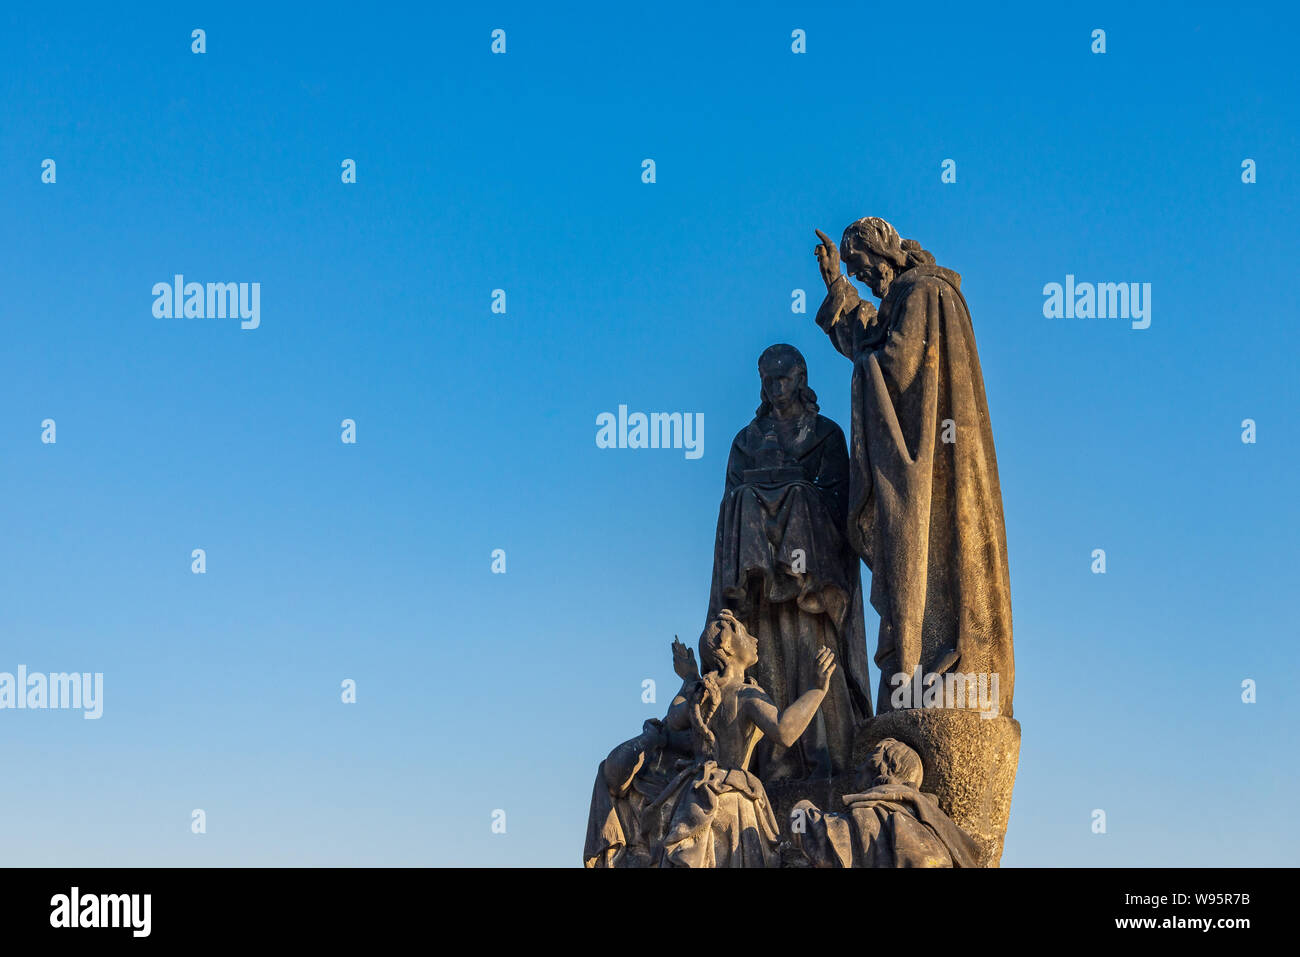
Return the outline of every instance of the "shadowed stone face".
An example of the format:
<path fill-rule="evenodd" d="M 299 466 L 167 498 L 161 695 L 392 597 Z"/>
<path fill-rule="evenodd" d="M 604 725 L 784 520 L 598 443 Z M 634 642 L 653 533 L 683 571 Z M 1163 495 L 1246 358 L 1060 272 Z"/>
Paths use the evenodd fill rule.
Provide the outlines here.
<path fill-rule="evenodd" d="M 771 347 L 763 353 L 759 361 L 759 370 L 761 381 L 761 396 L 765 405 L 770 405 L 773 415 L 781 420 L 800 416 L 806 410 L 802 395 L 807 389 L 806 367 L 802 355 L 792 347 L 779 345 Z"/>
<path fill-rule="evenodd" d="M 883 298 L 894 275 L 892 267 L 881 257 L 873 256 L 869 250 L 850 246 L 842 247 L 842 261 L 848 274 L 868 286 L 876 297 Z"/>

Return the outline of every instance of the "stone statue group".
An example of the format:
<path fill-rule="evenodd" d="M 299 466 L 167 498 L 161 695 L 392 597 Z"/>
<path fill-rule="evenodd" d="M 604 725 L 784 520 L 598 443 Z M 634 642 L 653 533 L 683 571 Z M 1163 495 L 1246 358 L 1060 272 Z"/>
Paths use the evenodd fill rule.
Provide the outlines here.
<path fill-rule="evenodd" d="M 790 345 L 773 345 L 760 355 L 761 403 L 753 420 L 737 435 L 730 452 L 718 521 L 708 617 L 696 654 L 675 640 L 674 668 L 683 683 L 663 719 L 646 721 L 641 734 L 615 748 L 599 766 L 583 856 L 587 867 L 827 867 L 996 866 L 1000 857 L 1019 750 L 1019 726 L 1012 716 L 1014 677 L 1009 579 L 1001 494 L 981 369 L 960 277 L 880 218 L 867 217 L 848 226 L 838 247 L 821 231 L 815 253 L 827 293 L 815 319 L 836 349 L 853 363 L 851 442 L 819 409 L 802 354 Z M 867 650 L 859 559 L 871 572 L 870 602 L 881 618 L 874 659 L 881 674 L 874 710 L 867 675 Z M 868 287 L 880 306 L 861 298 L 849 275 Z"/>

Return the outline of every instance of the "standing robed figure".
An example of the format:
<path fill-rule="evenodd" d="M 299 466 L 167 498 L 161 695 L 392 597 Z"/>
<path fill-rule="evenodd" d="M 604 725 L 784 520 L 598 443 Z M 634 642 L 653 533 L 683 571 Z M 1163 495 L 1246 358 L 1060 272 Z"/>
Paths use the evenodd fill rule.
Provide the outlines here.
<path fill-rule="evenodd" d="M 956 673 L 998 675 L 1000 714 L 1010 717 L 1014 675 L 1009 577 L 1002 500 L 984 385 L 969 312 L 958 273 L 936 265 L 933 256 L 882 219 L 867 217 L 846 228 L 839 250 L 822 232 L 816 252 L 827 293 L 816 318 L 838 351 L 854 362 L 847 536 L 872 573 L 870 600 L 881 619 L 875 660 L 881 670 L 878 713 L 900 707 L 891 698 L 899 675 Z M 881 299 L 878 312 L 840 271 L 841 258 L 846 269 Z"/>
<path fill-rule="evenodd" d="M 829 648 L 845 666 L 837 671 L 810 726 L 792 746 L 768 737 L 753 756 L 756 773 L 763 779 L 827 777 L 850 769 L 855 729 L 871 716 L 860 568 L 845 536 L 849 482 L 848 450 L 841 429 L 820 413 L 815 393 L 808 385 L 805 359 L 793 346 L 777 343 L 759 357 L 761 404 L 754 419 L 738 433 L 731 447 L 717 526 L 708 620 L 730 610 L 757 639 L 760 651 L 753 676 L 781 708 L 787 708 L 820 679 L 811 666 L 820 650 Z"/>

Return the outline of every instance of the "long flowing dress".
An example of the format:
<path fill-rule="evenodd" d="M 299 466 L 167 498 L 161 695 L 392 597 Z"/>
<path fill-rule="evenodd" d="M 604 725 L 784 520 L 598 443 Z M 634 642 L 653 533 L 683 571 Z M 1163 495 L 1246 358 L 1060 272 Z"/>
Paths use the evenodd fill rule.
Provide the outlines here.
<path fill-rule="evenodd" d="M 834 651 L 839 662 L 828 695 L 812 724 L 794 747 L 787 749 L 765 739 L 753 759 L 754 770 L 764 780 L 824 776 L 850 769 L 854 728 L 871 716 L 863 606 L 858 562 L 845 537 L 849 468 L 848 451 L 841 428 L 825 416 L 809 413 L 793 422 L 758 417 L 738 434 L 731 448 L 717 526 L 709 618 L 729 608 L 758 640 L 759 661 L 750 674 L 782 710 L 816 684 L 815 653 L 824 646 Z"/>

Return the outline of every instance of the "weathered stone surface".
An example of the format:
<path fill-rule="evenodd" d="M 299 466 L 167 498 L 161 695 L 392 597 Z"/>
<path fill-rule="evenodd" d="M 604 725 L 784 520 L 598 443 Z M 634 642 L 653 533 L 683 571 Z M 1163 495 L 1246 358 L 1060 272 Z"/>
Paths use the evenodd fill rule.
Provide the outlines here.
<path fill-rule="evenodd" d="M 600 767 L 593 792 L 584 857 L 586 867 L 775 867 L 781 864 L 780 827 L 760 777 L 748 769 L 756 745 L 767 735 L 789 749 L 802 736 L 822 703 L 836 669 L 834 653 L 825 647 L 816 652 L 810 669 L 816 684 L 784 709 L 778 709 L 767 694 L 745 673 L 758 662 L 758 640 L 726 609 L 708 624 L 699 642 L 703 676 L 679 642 L 674 644 L 674 667 L 685 682 L 662 722 L 647 722 L 642 734 L 615 749 Z M 685 748 L 694 758 L 674 763 L 677 773 L 665 782 L 663 773 L 668 749 L 680 746 L 683 733 L 689 737 Z"/>
<path fill-rule="evenodd" d="M 701 671 L 685 647 L 674 643 L 674 667 L 684 683 L 665 717 L 613 751 L 601 766 L 593 792 L 584 862 L 593 867 L 668 866 L 842 866 L 846 867 L 999 866 L 1018 761 L 1020 728 L 1012 716 L 1014 665 L 1007 553 L 1000 486 L 982 374 L 960 276 L 882 219 L 866 216 L 847 227 L 840 249 L 822 232 L 816 254 L 827 293 L 816 318 L 836 349 L 853 362 L 851 446 L 836 425 L 820 415 L 803 356 L 790 345 L 773 345 L 759 359 L 762 405 L 733 443 L 717 527 L 708 625 L 701 639 Z M 866 682 L 865 636 L 857 555 L 872 572 L 871 600 L 881 619 L 875 658 L 881 682 L 875 719 Z M 826 828 L 796 848 L 790 813 L 801 801 Z M 864 283 L 880 301 L 879 308 L 862 299 L 850 279 Z"/>
<path fill-rule="evenodd" d="M 766 782 L 767 793 L 779 823 L 782 842 L 791 841 L 790 817 L 792 808 L 801 800 L 810 800 L 822 807 L 836 809 L 842 806 L 841 797 L 857 790 L 858 775 L 853 770 L 830 777 L 819 777 L 804 779 L 780 779 Z M 806 866 L 804 861 L 795 861 L 794 866 Z"/>
<path fill-rule="evenodd" d="M 967 868 L 979 866 L 980 845 L 945 814 L 934 795 L 920 790 L 925 770 L 918 752 L 893 737 L 880 741 L 859 773 L 860 790 L 843 797 L 840 808 L 822 808 L 809 799 L 796 804 L 790 821 L 795 844 L 812 865 L 819 868 Z"/>
<path fill-rule="evenodd" d="M 808 385 L 805 358 L 792 346 L 776 343 L 759 356 L 760 404 L 755 417 L 736 437 L 729 455 L 716 532 L 709 619 L 726 609 L 732 612 L 759 641 L 759 660 L 750 675 L 783 710 L 814 684 L 812 665 L 820 648 L 831 648 L 840 663 L 824 701 L 804 735 L 789 749 L 769 737 L 758 745 L 751 767 L 764 781 L 848 772 L 855 727 L 872 713 L 867 674 L 867 652 L 859 564 L 846 539 L 849 463 L 844 434 L 834 422 L 818 413 L 817 395 Z"/>
<path fill-rule="evenodd" d="M 882 714 L 898 706 L 888 693 L 895 675 L 959 672 L 999 677 L 998 713 L 1011 717 L 1014 682 L 1011 603 L 1003 507 L 991 422 L 970 314 L 958 273 L 936 264 L 935 257 L 884 220 L 868 216 L 848 226 L 839 249 L 823 232 L 816 253 L 827 292 L 816 319 L 838 351 L 853 362 L 848 538 L 871 572 L 870 601 L 882 620 L 874 659 L 882 677 L 875 711 Z M 841 266 L 880 297 L 879 310 L 860 296 Z"/>
<path fill-rule="evenodd" d="M 859 730 L 854 747 L 854 764 L 861 764 L 880 741 L 891 737 L 903 742 L 920 754 L 925 769 L 921 790 L 935 794 L 943 811 L 979 844 L 978 866 L 993 867 L 999 866 L 1008 819 L 1020 747 L 1020 725 L 1015 719 L 1003 716 L 983 719 L 978 712 L 956 709 L 924 708 L 892 711 L 874 718 Z"/>

